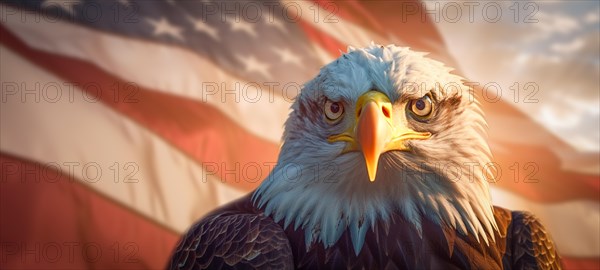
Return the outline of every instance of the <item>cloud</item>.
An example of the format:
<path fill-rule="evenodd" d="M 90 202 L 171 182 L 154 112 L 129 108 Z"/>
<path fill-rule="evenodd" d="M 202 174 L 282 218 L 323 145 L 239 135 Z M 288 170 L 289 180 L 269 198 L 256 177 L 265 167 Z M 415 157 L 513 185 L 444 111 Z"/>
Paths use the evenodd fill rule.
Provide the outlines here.
<path fill-rule="evenodd" d="M 557 33 L 564 34 L 568 34 L 580 29 L 581 26 L 579 22 L 574 18 L 565 14 L 557 13 L 552 13 L 540 11 L 534 17 L 539 20 L 535 25 L 539 30 L 546 34 L 553 34 Z"/>
<path fill-rule="evenodd" d="M 600 107 L 600 67 L 599 63 L 600 55 L 600 33 L 597 29 L 584 24 L 585 16 L 589 9 L 579 14 L 562 14 L 557 11 L 539 11 L 537 18 L 540 22 L 531 24 L 508 22 L 501 22 L 494 24 L 451 24 L 441 25 L 441 31 L 466 74 L 470 79 L 481 82 L 497 82 L 501 85 L 507 101 L 535 119 L 572 146 L 585 151 L 600 151 L 600 143 L 593 143 L 600 135 L 600 117 L 596 108 Z M 528 82 L 533 82 L 540 88 L 534 97 L 539 103 L 526 103 L 522 100 L 530 91 L 522 87 Z M 519 81 L 521 88 L 519 98 L 514 98 L 514 91 L 508 87 Z M 580 135 L 577 139 L 573 139 L 574 134 Z"/>
<path fill-rule="evenodd" d="M 600 21 L 600 15 L 595 11 L 589 11 L 584 17 L 584 22 L 591 24 L 596 23 Z"/>
<path fill-rule="evenodd" d="M 579 50 L 584 46 L 584 42 L 583 38 L 577 38 L 565 43 L 558 43 L 558 42 L 551 45 L 550 50 L 557 53 L 564 54 L 568 54 L 573 53 Z"/>

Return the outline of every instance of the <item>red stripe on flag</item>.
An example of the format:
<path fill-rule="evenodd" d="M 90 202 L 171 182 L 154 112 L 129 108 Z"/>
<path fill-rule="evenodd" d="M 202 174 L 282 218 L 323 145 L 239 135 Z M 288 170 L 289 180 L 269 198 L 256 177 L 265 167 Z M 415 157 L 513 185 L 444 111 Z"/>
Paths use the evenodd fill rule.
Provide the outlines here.
<path fill-rule="evenodd" d="M 52 167 L 26 161 L 0 153 L 0 166 L 2 170 L 0 182 L 0 219 L 2 223 L 0 234 L 1 264 L 4 269 L 156 269 L 164 267 L 172 249 L 178 240 L 178 234 L 136 213 L 132 210 L 98 193 L 78 180 L 57 171 Z"/>
<path fill-rule="evenodd" d="M 82 90 L 87 91 L 91 97 L 95 97 L 107 105 L 151 130 L 160 136 L 205 167 L 207 174 L 214 174 L 230 185 L 243 190 L 253 190 L 267 174 L 276 161 L 279 147 L 246 131 L 218 110 L 208 104 L 144 88 L 126 87 L 128 83 L 87 62 L 67 57 L 60 56 L 30 48 L 2 26 L 0 26 L 1 42 L 30 61 L 71 82 L 81 86 L 93 84 L 100 87 L 101 91 L 96 87 L 83 87 Z M 254 171 L 260 165 L 259 176 L 254 173 L 246 175 L 242 168 L 250 163 Z M 121 86 L 119 91 L 115 91 L 115 85 Z"/>
<path fill-rule="evenodd" d="M 580 258 L 566 257 L 562 257 L 562 262 L 565 270 L 599 270 L 600 268 L 600 258 Z"/>

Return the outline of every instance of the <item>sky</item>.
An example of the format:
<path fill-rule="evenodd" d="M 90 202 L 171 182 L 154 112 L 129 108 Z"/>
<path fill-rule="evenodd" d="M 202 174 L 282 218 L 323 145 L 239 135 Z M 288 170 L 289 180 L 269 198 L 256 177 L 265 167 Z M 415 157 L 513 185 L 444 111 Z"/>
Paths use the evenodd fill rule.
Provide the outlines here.
<path fill-rule="evenodd" d="M 427 2 L 428 9 L 437 10 L 441 15 L 438 19 L 438 28 L 458 63 L 462 72 L 471 80 L 485 84 L 495 82 L 501 86 L 503 99 L 509 101 L 566 142 L 582 152 L 600 152 L 600 1 L 500 1 L 487 5 L 483 2 Z M 459 5 L 461 10 L 457 11 Z"/>

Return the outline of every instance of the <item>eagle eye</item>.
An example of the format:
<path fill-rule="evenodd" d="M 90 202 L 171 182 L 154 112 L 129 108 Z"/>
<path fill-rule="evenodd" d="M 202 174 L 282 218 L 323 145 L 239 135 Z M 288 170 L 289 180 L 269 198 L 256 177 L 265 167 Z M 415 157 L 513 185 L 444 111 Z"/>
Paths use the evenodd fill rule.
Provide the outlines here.
<path fill-rule="evenodd" d="M 340 119 L 344 112 L 344 108 L 342 103 L 340 102 L 336 102 L 329 100 L 328 99 L 325 103 L 324 108 L 325 115 L 328 120 L 333 121 Z"/>
<path fill-rule="evenodd" d="M 433 103 L 430 96 L 426 95 L 421 98 L 412 100 L 408 102 L 408 107 L 412 114 L 416 116 L 419 119 L 425 119 L 429 118 L 432 114 L 433 110 Z"/>

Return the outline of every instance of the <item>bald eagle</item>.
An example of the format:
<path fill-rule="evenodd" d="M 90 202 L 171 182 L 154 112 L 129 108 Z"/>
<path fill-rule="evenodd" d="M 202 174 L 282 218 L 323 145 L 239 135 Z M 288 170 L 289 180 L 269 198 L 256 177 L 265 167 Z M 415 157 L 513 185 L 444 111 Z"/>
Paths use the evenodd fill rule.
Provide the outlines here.
<path fill-rule="evenodd" d="M 365 48 L 351 48 L 338 59 L 322 68 L 318 76 L 306 83 L 294 102 L 284 130 L 283 142 L 277 164 L 269 175 L 254 192 L 207 215 L 189 229 L 177 246 L 169 264 L 171 269 L 225 268 L 319 269 L 559 269 L 560 261 L 550 236 L 539 221 L 531 213 L 507 210 L 492 205 L 488 184 L 492 175 L 491 156 L 485 137 L 486 122 L 477 102 L 462 78 L 451 73 L 451 69 L 421 53 L 403 47 L 372 45 Z"/>

